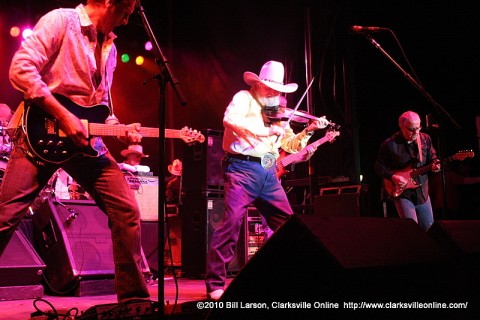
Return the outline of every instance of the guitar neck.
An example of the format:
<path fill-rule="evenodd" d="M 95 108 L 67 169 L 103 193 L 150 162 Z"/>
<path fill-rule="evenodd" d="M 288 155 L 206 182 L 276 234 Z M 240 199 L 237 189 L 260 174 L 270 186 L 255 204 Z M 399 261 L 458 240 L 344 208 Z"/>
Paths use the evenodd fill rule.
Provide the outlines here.
<path fill-rule="evenodd" d="M 416 177 L 424 174 L 432 170 L 433 166 L 433 162 L 429 164 L 419 168 L 414 168 L 410 174 L 411 178 L 415 178 Z M 449 162 L 455 159 L 454 155 L 449 157 L 444 159 L 444 164 Z"/>
<path fill-rule="evenodd" d="M 432 164 L 430 164 L 419 168 L 414 168 L 411 173 L 410 176 L 411 178 L 415 178 L 416 177 L 424 174 L 432 170 Z"/>
<path fill-rule="evenodd" d="M 112 125 L 93 123 L 88 123 L 89 135 L 102 136 L 122 136 L 130 129 L 134 130 L 133 126 L 127 125 Z M 159 128 L 141 127 L 138 133 L 143 137 L 159 137 Z M 165 138 L 182 138 L 182 134 L 181 130 L 169 129 L 165 129 Z"/>
<path fill-rule="evenodd" d="M 294 154 L 289 154 L 279 161 L 283 167 L 285 167 L 300 159 L 305 155 L 306 151 L 306 149 L 305 148 Z M 319 146 L 329 140 L 329 137 L 326 136 L 310 144 L 312 146 L 315 148 Z"/>

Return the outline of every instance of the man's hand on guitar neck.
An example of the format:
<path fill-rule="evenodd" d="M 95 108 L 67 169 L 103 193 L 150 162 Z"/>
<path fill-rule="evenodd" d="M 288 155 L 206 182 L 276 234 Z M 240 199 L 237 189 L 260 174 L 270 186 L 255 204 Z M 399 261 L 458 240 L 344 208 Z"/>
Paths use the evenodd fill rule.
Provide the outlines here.
<path fill-rule="evenodd" d="M 139 132 L 141 129 L 141 124 L 139 123 L 131 123 L 133 124 L 126 125 L 125 128 L 126 128 L 124 136 L 118 136 L 117 138 L 122 141 L 128 144 L 137 144 L 141 142 L 142 137 L 140 133 Z M 109 125 L 120 125 L 120 123 L 118 119 L 115 115 L 111 115 L 104 121 Z"/>
<path fill-rule="evenodd" d="M 140 133 L 141 125 L 140 123 L 133 123 L 129 125 L 127 125 L 128 130 L 125 131 L 125 138 L 127 139 L 129 143 L 137 144 L 141 142 L 142 137 Z"/>
<path fill-rule="evenodd" d="M 302 162 L 307 161 L 313 156 L 317 149 L 317 147 L 315 147 L 312 145 L 308 145 L 303 149 L 306 151 L 304 155 L 298 162 Z"/>
<path fill-rule="evenodd" d="M 439 159 L 436 159 L 432 162 L 431 167 L 431 171 L 434 172 L 439 172 L 441 169 L 441 164 Z"/>

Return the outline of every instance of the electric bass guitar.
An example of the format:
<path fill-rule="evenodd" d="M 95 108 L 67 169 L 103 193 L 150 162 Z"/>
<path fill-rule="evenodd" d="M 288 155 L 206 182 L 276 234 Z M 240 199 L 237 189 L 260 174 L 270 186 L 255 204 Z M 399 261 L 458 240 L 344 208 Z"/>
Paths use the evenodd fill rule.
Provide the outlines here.
<path fill-rule="evenodd" d="M 395 175 L 399 175 L 407 179 L 407 184 L 403 187 L 394 184 L 391 180 L 383 178 L 383 187 L 386 193 L 389 197 L 398 198 L 406 189 L 413 189 L 417 188 L 421 186 L 421 184 L 416 182 L 414 178 L 427 173 L 433 169 L 433 163 L 427 165 L 417 168 L 413 168 L 410 166 L 404 169 L 400 170 L 394 172 Z M 445 159 L 444 158 L 444 163 L 455 160 L 459 160 L 463 161 L 464 159 L 474 157 L 474 152 L 470 150 L 471 151 L 460 151 L 453 155 Z"/>
<path fill-rule="evenodd" d="M 98 152 L 90 144 L 86 147 L 78 147 L 73 142 L 59 127 L 58 120 L 53 117 L 38 106 L 34 104 L 26 104 L 24 119 L 25 130 L 29 147 L 34 155 L 44 162 L 58 164 L 68 160 L 77 154 L 82 154 L 93 157 L 99 156 Z M 104 123 L 107 118 L 110 114 L 110 107 L 101 104 L 87 107 L 81 106 L 75 103 L 66 97 L 56 94 L 55 96 L 63 106 L 79 118 L 85 127 L 89 141 L 92 136 L 124 136 L 129 129 L 135 130 L 131 125 L 109 125 Z M 198 131 L 185 127 L 181 130 L 165 129 L 165 138 L 180 138 L 190 145 L 197 142 L 204 143 L 205 137 Z M 143 137 L 159 137 L 159 128 L 140 127 L 139 134 Z"/>
<path fill-rule="evenodd" d="M 302 160 L 307 152 L 306 148 L 309 146 L 316 148 L 326 142 L 333 142 L 336 137 L 340 135 L 340 132 L 335 130 L 331 131 L 327 131 L 324 137 L 319 139 L 312 143 L 307 146 L 297 153 L 288 154 L 284 151 L 281 152 L 279 157 L 276 162 L 277 177 L 280 178 L 284 176 L 287 172 L 286 167 L 291 164 Z"/>

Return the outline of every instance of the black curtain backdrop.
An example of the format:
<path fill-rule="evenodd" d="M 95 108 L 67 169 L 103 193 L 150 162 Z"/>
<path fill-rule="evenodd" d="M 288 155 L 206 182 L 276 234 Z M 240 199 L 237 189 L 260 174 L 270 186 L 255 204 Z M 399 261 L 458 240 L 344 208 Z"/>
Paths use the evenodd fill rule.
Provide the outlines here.
<path fill-rule="evenodd" d="M 316 176 L 347 176 L 353 184 L 363 175 L 363 182 L 369 186 L 373 215 L 380 214 L 380 179 L 373 173 L 373 164 L 379 144 L 397 129 L 397 117 L 409 108 L 424 117 L 430 113 L 443 130 L 431 132 L 436 143 L 443 141 L 445 156 L 450 155 L 461 149 L 473 149 L 478 153 L 478 143 L 475 130 L 475 116 L 479 114 L 476 76 L 479 72 L 477 10 L 468 0 L 441 4 L 420 3 L 416 1 L 336 1 L 332 0 L 314 1 L 285 0 L 281 1 L 210 1 L 142 0 L 142 4 L 162 50 L 189 103 L 182 107 L 171 89 L 167 85 L 167 128 L 179 129 L 186 126 L 193 128 L 222 130 L 223 112 L 234 93 L 247 87 L 242 78 L 245 71 L 258 72 L 265 61 L 274 59 L 285 64 L 288 82 L 298 82 L 300 90 L 288 96 L 290 108 L 295 106 L 308 85 L 308 69 L 316 80 L 310 91 L 312 98 L 308 106 L 305 99 L 299 109 L 308 110 L 315 116 L 322 116 L 342 126 L 341 135 L 333 144 L 321 146 L 310 162 Z M 148 127 L 158 127 L 159 90 L 156 80 L 147 81 L 160 72 L 151 52 L 146 52 L 142 46 L 148 38 L 138 15 L 132 15 L 129 25 L 116 29 L 118 53 L 143 54 L 147 61 L 140 67 L 132 63 L 119 63 L 113 86 L 114 109 L 118 117 L 126 123 L 139 122 Z M 8 80 L 8 65 L 20 41 L 8 35 L 8 24 L 34 22 L 43 14 L 54 7 L 78 5 L 79 1 L 33 1 L 5 1 L 0 12 L 0 40 L 2 63 L 0 67 L 0 100 L 14 109 L 22 98 L 11 86 Z M 418 76 L 429 94 L 448 112 L 461 128 L 457 128 L 410 84 L 398 69 L 362 35 L 350 32 L 351 25 L 388 27 L 393 31 L 413 68 L 409 67 L 395 38 L 388 32 L 373 33 L 373 37 L 409 74 Z M 143 161 L 158 175 L 158 140 L 144 139 L 144 152 L 151 155 Z M 182 157 L 184 142 L 177 139 L 167 139 L 165 164 Z M 107 139 L 112 153 L 121 161 L 119 151 L 126 147 L 113 139 Z M 308 175 L 308 164 L 296 168 L 300 177 Z M 312 139 L 322 138 L 323 132 L 318 132 Z"/>

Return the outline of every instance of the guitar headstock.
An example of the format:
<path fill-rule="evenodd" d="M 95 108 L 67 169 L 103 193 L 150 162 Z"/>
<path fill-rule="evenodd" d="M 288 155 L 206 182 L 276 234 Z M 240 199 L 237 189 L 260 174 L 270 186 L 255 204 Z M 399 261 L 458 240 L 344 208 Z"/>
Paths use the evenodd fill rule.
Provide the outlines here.
<path fill-rule="evenodd" d="M 462 150 L 453 155 L 452 158 L 454 160 L 458 160 L 462 161 L 467 158 L 473 158 L 475 155 L 473 151 L 471 150 Z"/>
<path fill-rule="evenodd" d="M 205 139 L 204 135 L 199 131 L 188 127 L 185 127 L 181 129 L 181 139 L 185 142 L 190 145 L 198 142 L 202 144 L 205 140 Z"/>
<path fill-rule="evenodd" d="M 329 142 L 333 142 L 334 141 L 336 137 L 340 135 L 340 132 L 335 130 L 330 130 L 332 131 L 327 131 L 325 135 L 327 138 Z"/>

